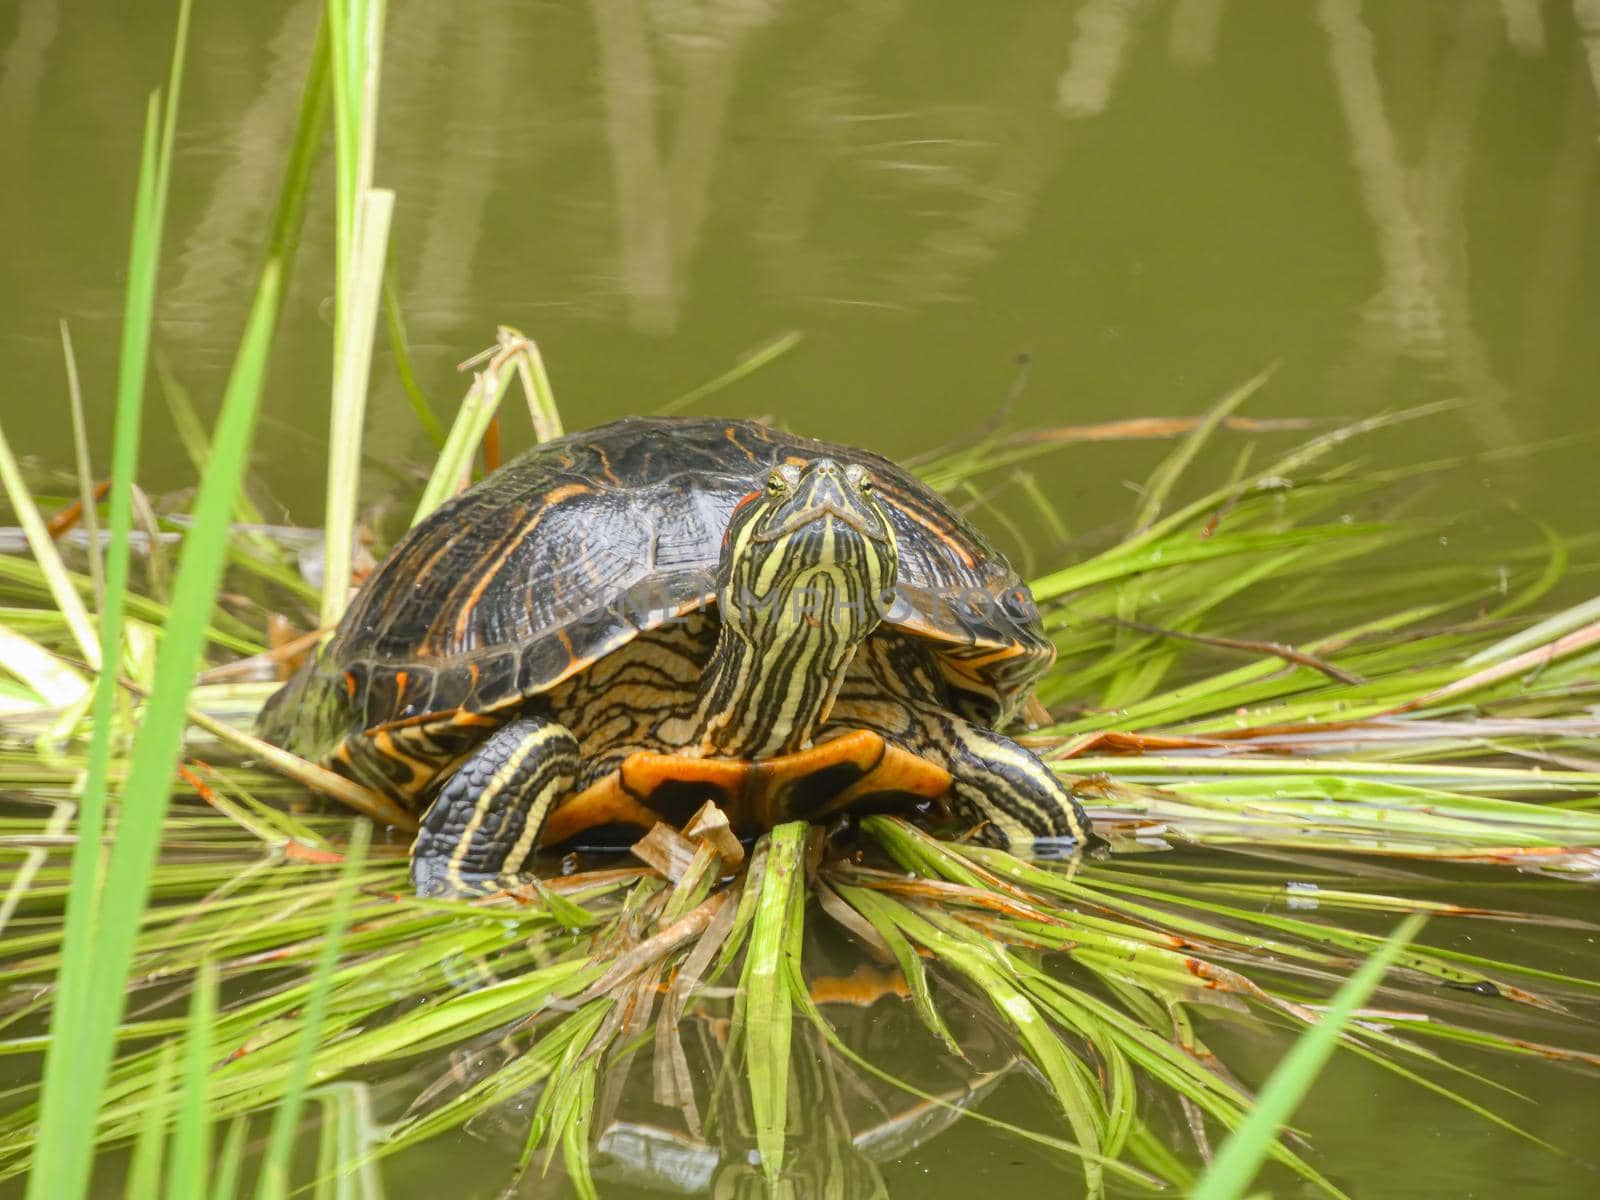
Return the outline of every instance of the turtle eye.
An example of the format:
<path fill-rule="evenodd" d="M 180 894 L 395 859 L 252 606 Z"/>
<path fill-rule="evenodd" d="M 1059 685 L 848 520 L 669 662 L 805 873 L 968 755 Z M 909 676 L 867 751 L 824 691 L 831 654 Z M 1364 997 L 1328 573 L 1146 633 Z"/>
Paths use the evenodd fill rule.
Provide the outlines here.
<path fill-rule="evenodd" d="M 784 494 L 788 488 L 788 482 L 781 471 L 775 470 L 769 475 L 766 486 L 768 493 L 775 496 Z"/>
<path fill-rule="evenodd" d="M 873 482 L 865 468 L 858 464 L 850 464 L 845 471 L 846 481 L 855 488 L 859 494 L 866 495 L 871 494 L 873 490 Z"/>

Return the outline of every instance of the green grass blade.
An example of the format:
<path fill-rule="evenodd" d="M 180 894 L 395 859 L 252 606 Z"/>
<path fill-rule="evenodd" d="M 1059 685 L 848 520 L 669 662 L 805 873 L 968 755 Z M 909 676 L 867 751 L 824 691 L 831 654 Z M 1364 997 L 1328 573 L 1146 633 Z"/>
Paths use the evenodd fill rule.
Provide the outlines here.
<path fill-rule="evenodd" d="M 156 374 L 175 432 L 198 477 L 207 471 L 210 456 L 210 441 L 188 392 L 172 372 L 162 355 L 157 354 L 155 364 Z M 235 502 L 235 519 L 242 524 L 266 524 L 266 519 L 250 499 L 246 490 L 242 488 Z"/>
<path fill-rule="evenodd" d="M 278 300 L 276 269 L 269 266 L 263 276 L 222 406 L 214 439 L 212 469 L 202 479 L 174 590 L 172 618 L 157 661 L 154 688 L 144 712 L 122 796 L 122 813 L 100 896 L 74 882 L 73 905 L 83 911 L 82 924 L 67 934 L 83 940 L 63 964 L 63 990 L 67 991 L 68 971 L 83 972 L 70 983 L 86 995 L 89 983 L 97 981 L 93 1011 L 81 1000 L 62 999 L 51 1027 L 72 1030 L 65 1038 L 78 1048 L 69 1065 L 71 1085 L 51 1079 L 47 1068 L 41 1149 L 47 1172 L 30 1175 L 30 1197 L 76 1200 L 86 1187 L 95 1122 L 87 1115 L 96 1112 L 125 998 L 122 988 L 104 986 L 104 980 L 125 977 L 149 891 L 151 872 L 167 808 L 173 768 L 186 722 L 186 700 L 204 645 L 204 620 L 211 610 L 227 551 L 230 514 L 247 458 Z M 50 1087 L 59 1087 L 65 1112 L 50 1107 Z"/>
<path fill-rule="evenodd" d="M 934 1002 L 926 968 L 922 960 L 886 909 L 890 902 L 865 888 L 849 890 L 849 902 L 872 926 L 888 946 L 906 981 L 915 1008 L 924 1025 L 938 1038 L 953 1055 L 962 1056 L 961 1050 Z"/>
<path fill-rule="evenodd" d="M 25 482 L 7 439 L 0 427 L 0 481 L 20 522 L 33 555 L 47 581 L 58 611 L 71 632 L 80 654 L 91 667 L 98 669 L 101 659 L 101 648 L 86 607 L 68 575 L 66 567 Z"/>
<path fill-rule="evenodd" d="M 157 1053 L 153 1087 L 143 1112 L 138 1138 L 135 1144 L 124 1189 L 125 1200 L 142 1200 L 162 1194 L 160 1185 L 166 1125 L 171 1098 L 171 1080 L 175 1055 L 175 1045 L 167 1042 Z M 168 1196 L 182 1195 L 168 1192 Z"/>
<path fill-rule="evenodd" d="M 523 337 L 515 331 L 502 328 L 501 335 L 504 339 L 508 333 L 517 339 L 520 351 L 514 359 L 519 379 L 522 384 L 536 438 L 541 443 L 563 436 L 564 428 L 546 366 L 537 342 Z"/>
<path fill-rule="evenodd" d="M 728 370 L 659 407 L 654 414 L 658 416 L 676 414 L 705 398 L 735 383 L 783 356 L 796 347 L 806 337 L 802 332 L 791 330 L 747 352 Z"/>
<path fill-rule="evenodd" d="M 328 915 L 311 989 L 304 1008 L 295 1057 L 284 1095 L 274 1119 L 271 1135 L 261 1166 L 257 1192 L 257 1200 L 281 1200 L 289 1194 L 289 1170 L 300 1112 L 311 1077 L 312 1064 L 323 1030 L 332 978 L 341 960 L 341 951 L 352 902 L 370 836 L 370 825 L 363 821 L 355 825 L 341 873 L 339 887 Z"/>
<path fill-rule="evenodd" d="M 361 196 L 356 225 L 356 248 L 344 280 L 346 292 L 337 350 L 331 412 L 326 515 L 324 525 L 325 551 L 321 623 L 325 626 L 336 624 L 348 602 L 354 539 L 360 455 L 375 329 L 395 193 L 372 188 Z"/>
<path fill-rule="evenodd" d="M 384 1192 L 375 1152 L 384 1135 L 384 1129 L 374 1120 L 370 1090 L 363 1083 L 336 1083 L 314 1089 L 308 1096 L 317 1100 L 322 1108 L 322 1151 L 319 1155 L 313 1200 L 383 1200 Z"/>
<path fill-rule="evenodd" d="M 1277 1143 L 1278 1136 L 1336 1048 L 1343 1030 L 1381 981 L 1386 970 L 1427 920 L 1423 914 L 1416 914 L 1402 921 L 1363 966 L 1338 990 L 1319 1023 L 1304 1034 L 1282 1060 L 1260 1092 L 1246 1120 L 1229 1136 L 1191 1194 L 1192 1200 L 1232 1200 L 1245 1194 L 1260 1167 Z"/>
<path fill-rule="evenodd" d="M 575 1194 L 582 1200 L 598 1200 L 599 1195 L 590 1170 L 589 1143 L 596 1080 L 600 1065 L 598 1057 L 589 1057 L 579 1064 L 571 1078 L 573 1082 L 559 1118 L 560 1140 L 564 1163 Z"/>
<path fill-rule="evenodd" d="M 383 302 L 385 325 L 389 343 L 402 389 L 419 423 L 436 451 L 443 450 L 446 434 L 417 379 L 412 365 L 409 340 L 392 272 L 386 270 L 383 285 Z"/>
<path fill-rule="evenodd" d="M 198 1200 L 206 1194 L 206 1182 L 210 1167 L 210 1120 L 208 1102 L 208 1084 L 212 1063 L 211 1035 L 216 1013 L 217 970 L 214 963 L 208 959 L 202 962 L 195 981 L 184 1053 L 184 1085 L 177 1125 L 174 1134 L 166 1195 L 184 1200 Z"/>
<path fill-rule="evenodd" d="M 386 258 L 393 194 L 371 188 L 385 4 L 381 0 L 328 0 L 326 11 L 335 138 L 336 287 L 334 301 L 334 361 L 325 521 L 325 552 L 321 623 L 335 624 L 347 604 L 354 535 L 354 521 L 361 443 L 374 330 Z"/>
<path fill-rule="evenodd" d="M 30 688 L 43 706 L 63 706 L 76 704 L 90 694 L 90 684 L 74 668 L 35 641 L 0 623 L 0 669 L 10 673 Z"/>
<path fill-rule="evenodd" d="M 109 512 L 110 538 L 104 561 L 105 597 L 99 624 L 99 660 L 107 666 L 97 679 L 91 714 L 91 740 L 85 766 L 65 928 L 63 956 L 51 1026 L 53 1033 L 46 1055 L 38 1147 L 28 1179 L 28 1200 L 78 1200 L 89 1182 L 92 1124 L 83 1115 L 94 1110 L 104 1068 L 97 1067 L 84 1032 L 90 1025 L 89 1008 L 97 976 L 94 958 L 95 920 L 101 884 L 101 853 L 114 716 L 118 698 L 114 667 L 120 660 L 124 605 L 128 587 L 132 501 L 166 197 L 163 186 L 173 147 L 160 137 L 160 99 L 152 93 L 147 106 L 130 248 L 118 369 Z M 189 0 L 181 0 L 173 60 L 173 78 L 181 76 L 190 7 Z"/>
<path fill-rule="evenodd" d="M 299 239 L 313 173 L 320 155 L 331 96 L 330 38 L 328 30 L 328 13 L 324 10 L 308 66 L 294 138 L 280 187 L 267 242 L 266 259 L 280 262 L 280 291 L 287 295 L 296 244 Z"/>
<path fill-rule="evenodd" d="M 209 1192 L 209 1200 L 234 1200 L 243 1160 L 248 1119 L 239 1116 L 231 1122 L 221 1147 L 209 1169 L 212 1173 L 212 1185 Z"/>
<path fill-rule="evenodd" d="M 326 12 L 330 51 L 335 139 L 336 221 L 336 252 L 335 343 L 339 344 L 348 290 L 347 279 L 357 244 L 358 212 L 362 195 L 370 188 L 376 135 L 377 94 L 385 3 L 381 0 L 328 0 Z"/>
<path fill-rule="evenodd" d="M 1557 613 L 1465 659 L 1461 666 L 1473 670 L 1510 660 L 1560 638 L 1600 619 L 1600 597 L 1596 597 Z"/>
<path fill-rule="evenodd" d="M 1223 421 L 1269 380 L 1276 369 L 1274 365 L 1268 367 L 1212 405 L 1194 428 L 1157 467 L 1148 480 L 1132 524 L 1134 533 L 1141 532 L 1155 523 L 1176 484 Z"/>
<path fill-rule="evenodd" d="M 762 1168 L 769 1181 L 776 1181 L 782 1169 L 786 1133 L 792 1023 L 792 998 L 785 970 L 785 951 L 793 918 L 792 907 L 801 901 L 804 882 L 802 858 L 809 827 L 805 822 L 790 822 L 772 830 L 740 986 L 746 1049 L 746 1067 L 757 1142 Z"/>
<path fill-rule="evenodd" d="M 73 431 L 75 463 L 79 485 L 79 500 L 82 506 L 82 523 L 89 540 L 88 559 L 97 612 L 105 606 L 105 585 L 103 569 L 103 550 L 99 537 L 99 520 L 94 493 L 95 481 L 90 460 L 87 428 L 78 366 L 68 323 L 63 318 L 59 322 Z"/>
<path fill-rule="evenodd" d="M 163 111 L 155 193 L 159 205 L 155 225 L 158 230 L 164 223 L 165 202 L 169 192 L 176 137 L 176 125 L 180 104 L 191 9 L 190 0 L 181 0 L 178 15 Z"/>
<path fill-rule="evenodd" d="M 541 361 L 523 361 L 538 352 L 532 343 L 513 330 L 503 328 L 483 370 L 478 373 L 463 400 L 417 505 L 412 524 L 418 523 L 453 495 L 466 477 L 479 446 L 514 377 L 522 377 L 537 422 L 546 418 L 537 415 L 541 406 L 548 406 L 548 416 L 560 427 Z"/>

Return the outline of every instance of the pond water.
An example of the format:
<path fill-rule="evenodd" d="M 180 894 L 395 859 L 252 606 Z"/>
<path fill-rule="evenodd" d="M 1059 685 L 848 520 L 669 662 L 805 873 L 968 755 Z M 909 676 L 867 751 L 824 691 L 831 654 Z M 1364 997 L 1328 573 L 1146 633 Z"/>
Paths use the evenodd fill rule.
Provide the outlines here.
<path fill-rule="evenodd" d="M 1592 434 L 1600 377 L 1600 144 L 1600 7 L 1593 3 L 1215 0 L 970 3 L 891 0 L 616 0 L 531 4 L 390 0 L 376 182 L 397 191 L 391 264 L 421 388 L 447 414 L 467 385 L 455 367 L 509 323 L 539 340 L 569 429 L 667 405 L 777 338 L 801 335 L 783 356 L 689 411 L 780 416 L 796 430 L 904 456 L 969 434 L 1004 406 L 1014 427 L 1195 414 L 1272 362 L 1279 370 L 1243 411 L 1253 417 L 1355 418 L 1444 398 L 1453 407 L 1375 438 L 1372 461 L 1406 463 L 1460 456 L 1416 504 L 1453 522 L 1426 554 L 1473 562 L 1533 536 L 1527 513 L 1578 536 L 1600 523 Z M 0 268 L 0 397 L 8 437 L 43 479 L 68 477 L 72 455 L 56 322 L 70 322 L 86 384 L 96 462 L 106 463 L 126 237 L 145 94 L 164 79 L 171 24 L 146 4 L 14 0 L 0 18 L 0 220 L 10 234 Z M 180 126 L 157 337 L 160 356 L 206 415 L 214 410 L 245 314 L 321 4 L 197 5 Z M 1333 1067 L 1302 1116 L 1323 1166 L 1356 1196 L 1572 1195 L 1594 1189 L 1595 1176 L 1351 1059 Z M 331 334 L 331 178 L 323 165 L 281 331 L 254 458 L 256 496 L 272 519 L 319 523 Z M 1032 469 L 1074 536 L 1127 519 L 1165 442 L 1070 446 Z M 960 1127 L 889 1170 L 893 1195 L 962 1196 L 984 1181 L 1076 1186 L 1032 1150 Z M 1536 1099 L 1517 1118 L 1567 1151 L 1588 1151 L 1600 1106 L 1594 1078 L 1540 1063 L 1470 1059 Z M 396 495 L 431 453 L 380 341 L 370 413 L 370 496 Z M 142 481 L 159 494 L 189 488 L 193 470 L 153 398 Z M 389 1183 L 392 1197 L 437 1196 L 480 1151 L 463 1137 Z M 1573 930 L 1528 940 L 1549 970 L 1593 971 L 1595 937 Z M 1592 891 L 1527 880 L 1504 906 L 1589 914 Z M 1255 1083 L 1282 1047 L 1258 1033 L 1217 1036 Z M 1501 874 L 1461 871 L 1440 895 L 1498 895 Z M 1247 435 L 1229 431 L 1196 470 L 1222 476 Z M 1041 1094 L 1019 1079 L 995 1094 L 996 1112 L 1039 1103 Z M 510 446 L 529 440 L 526 416 L 508 408 Z M 1496 926 L 1499 952 L 1518 957 L 1517 931 Z"/>

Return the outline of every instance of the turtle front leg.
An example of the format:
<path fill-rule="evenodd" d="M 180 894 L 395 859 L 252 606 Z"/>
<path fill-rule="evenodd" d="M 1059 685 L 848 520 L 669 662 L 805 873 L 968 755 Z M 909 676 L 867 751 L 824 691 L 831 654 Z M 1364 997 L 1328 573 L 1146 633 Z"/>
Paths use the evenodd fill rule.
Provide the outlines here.
<path fill-rule="evenodd" d="M 830 730 L 869 728 L 881 734 L 891 744 L 946 771 L 951 779 L 942 799 L 956 817 L 976 828 L 975 841 L 1026 855 L 1088 842 L 1091 835 L 1090 823 L 1073 794 L 1042 760 L 1009 738 L 940 708 L 908 700 L 844 698 L 836 705 Z"/>
<path fill-rule="evenodd" d="M 1041 759 L 1011 739 L 949 713 L 934 711 L 923 714 L 924 722 L 936 725 L 941 733 L 922 744 L 921 752 L 950 771 L 952 779 L 948 800 L 956 816 L 977 826 L 976 841 L 1027 856 L 1090 841 L 1091 824 L 1074 794 Z"/>
<path fill-rule="evenodd" d="M 546 819 L 555 803 L 572 791 L 580 773 L 579 746 L 572 733 L 561 724 L 541 717 L 520 717 L 499 729 L 451 775 L 425 814 L 411 853 L 411 879 L 419 897 L 460 897 L 485 895 L 526 881 L 517 874 L 537 844 Z"/>

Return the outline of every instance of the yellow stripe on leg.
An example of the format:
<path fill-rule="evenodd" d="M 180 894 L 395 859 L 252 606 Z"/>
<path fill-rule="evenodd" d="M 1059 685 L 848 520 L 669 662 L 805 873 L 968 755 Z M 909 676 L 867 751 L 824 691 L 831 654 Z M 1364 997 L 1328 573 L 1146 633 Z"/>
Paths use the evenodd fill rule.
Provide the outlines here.
<path fill-rule="evenodd" d="M 559 726 L 547 725 L 530 732 L 494 773 L 475 801 L 472 816 L 464 828 L 446 865 L 446 876 L 451 884 L 465 891 L 466 885 L 460 874 L 460 867 L 476 833 L 496 800 L 515 778 L 523 763 L 534 750 L 561 731 Z"/>

